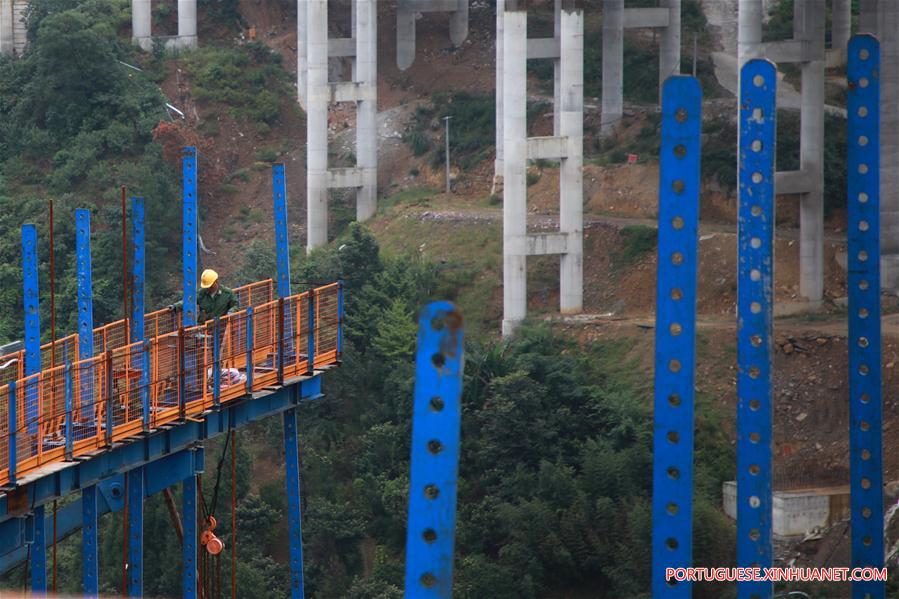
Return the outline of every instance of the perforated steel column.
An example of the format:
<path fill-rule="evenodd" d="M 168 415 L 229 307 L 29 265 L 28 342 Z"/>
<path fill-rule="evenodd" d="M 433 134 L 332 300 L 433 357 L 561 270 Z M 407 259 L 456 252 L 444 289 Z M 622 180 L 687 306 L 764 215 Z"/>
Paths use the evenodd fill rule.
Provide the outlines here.
<path fill-rule="evenodd" d="M 701 92 L 698 82 L 693 77 L 675 76 L 668 79 L 663 86 L 660 161 L 658 262 L 655 355 L 653 500 L 653 565 L 652 588 L 654 597 L 690 597 L 691 583 L 666 581 L 666 568 L 690 567 L 692 560 L 692 514 L 695 311 L 700 160 Z"/>
<path fill-rule="evenodd" d="M 419 320 L 413 414 L 410 488 L 406 551 L 405 596 L 409 598 L 451 598 L 452 589 L 456 498 L 460 439 L 461 407 L 460 403 L 463 371 L 463 341 L 462 318 L 450 302 L 433 302 L 424 309 Z"/>
<path fill-rule="evenodd" d="M 880 44 L 872 35 L 857 35 L 850 40 L 848 56 L 848 245 L 850 436 L 852 567 L 880 567 L 884 566 L 884 539 L 883 496 L 880 271 Z M 881 599 L 885 594 L 884 582 L 853 582 L 853 598 Z"/>
<path fill-rule="evenodd" d="M 737 561 L 739 567 L 770 567 L 772 563 L 772 472 L 771 344 L 773 299 L 774 167 L 776 119 L 776 66 L 766 59 L 752 59 L 741 68 L 739 116 L 738 278 L 737 325 L 738 332 L 737 419 Z M 738 584 L 738 595 L 742 598 L 771 596 L 774 586 L 769 582 L 743 582 Z"/>

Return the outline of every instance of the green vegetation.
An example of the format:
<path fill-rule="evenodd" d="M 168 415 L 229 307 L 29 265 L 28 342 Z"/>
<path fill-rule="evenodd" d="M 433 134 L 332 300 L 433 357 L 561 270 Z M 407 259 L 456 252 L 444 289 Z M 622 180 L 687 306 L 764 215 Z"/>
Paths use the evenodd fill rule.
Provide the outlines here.
<path fill-rule="evenodd" d="M 4 265 L 0 270 L 0 343 L 22 337 L 21 264 L 18 231 L 23 222 L 36 222 L 39 228 L 42 291 L 48 289 L 47 206 L 43 196 L 55 196 L 58 330 L 67 332 L 76 329 L 73 210 L 80 207 L 93 210 L 94 316 L 97 323 L 109 322 L 121 316 L 121 255 L 116 202 L 119 184 L 146 197 L 148 239 L 147 244 L 148 301 L 158 305 L 168 295 L 172 260 L 168 248 L 178 248 L 178 232 L 167 224 L 178 220 L 178 205 L 170 200 L 178 196 L 177 171 L 163 160 L 162 149 L 152 141 L 154 128 L 165 117 L 163 96 L 152 82 L 117 62 L 130 60 L 131 44 L 118 42 L 116 31 L 127 19 L 128 2 L 120 0 L 91 0 L 87 1 L 41 0 L 31 3 L 29 26 L 32 38 L 27 54 L 18 61 L 0 57 L 0 221 L 5 232 L 0 239 L 0 256 Z M 45 340 L 49 338 L 49 313 L 44 309 L 41 322 Z"/>
<path fill-rule="evenodd" d="M 271 125 L 279 118 L 283 98 L 290 96 L 290 75 L 281 67 L 281 55 L 272 51 L 262 43 L 253 41 L 240 48 L 204 47 L 188 55 L 185 61 L 186 70 L 194 77 L 193 93 L 197 100 L 222 104 L 228 106 L 232 118 Z"/>
<path fill-rule="evenodd" d="M 619 250 L 614 257 L 614 262 L 617 267 L 622 267 L 630 265 L 640 260 L 644 256 L 655 249 L 657 243 L 658 233 L 656 228 L 640 225 L 624 226 L 619 233 L 622 242 Z"/>
<path fill-rule="evenodd" d="M 529 169 L 526 173 L 526 183 L 529 187 L 534 185 L 539 181 L 541 177 L 541 173 L 539 170 Z"/>
<path fill-rule="evenodd" d="M 422 156 L 433 148 L 432 163 L 436 168 L 445 162 L 445 145 L 443 135 L 443 117 L 448 116 L 452 117 L 451 123 L 450 146 L 451 161 L 463 170 L 468 170 L 481 162 L 494 150 L 495 106 L 493 96 L 489 94 L 475 94 L 461 92 L 450 95 L 445 93 L 434 94 L 430 105 L 421 105 L 416 108 L 413 121 L 413 129 L 404 134 L 403 139 L 409 146 L 415 156 Z M 440 143 L 433 143 L 428 131 L 432 129 L 439 130 Z"/>

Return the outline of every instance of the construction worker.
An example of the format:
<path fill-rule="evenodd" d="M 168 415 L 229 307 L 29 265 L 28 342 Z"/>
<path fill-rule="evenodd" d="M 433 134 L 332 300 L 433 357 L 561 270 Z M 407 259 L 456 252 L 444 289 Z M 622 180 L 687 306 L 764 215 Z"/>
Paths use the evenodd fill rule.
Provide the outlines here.
<path fill-rule="evenodd" d="M 232 289 L 225 287 L 219 283 L 219 275 L 213 270 L 207 269 L 202 272 L 200 283 L 200 290 L 197 295 L 197 305 L 198 311 L 197 322 L 200 323 L 238 311 L 239 307 L 237 298 Z M 182 302 L 180 301 L 168 307 L 175 310 L 182 310 Z"/>

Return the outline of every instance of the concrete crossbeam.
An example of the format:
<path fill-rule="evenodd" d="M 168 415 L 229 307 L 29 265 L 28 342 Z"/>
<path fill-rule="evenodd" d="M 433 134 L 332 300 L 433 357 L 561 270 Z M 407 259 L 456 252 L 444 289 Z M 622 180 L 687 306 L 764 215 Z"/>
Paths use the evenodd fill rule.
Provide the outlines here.
<path fill-rule="evenodd" d="M 344 57 L 354 57 L 356 54 L 356 40 L 352 38 L 333 38 L 328 40 L 328 56 L 337 58 Z"/>
<path fill-rule="evenodd" d="M 775 194 L 800 194 L 810 192 L 815 186 L 814 175 L 806 171 L 799 170 L 795 171 L 780 171 L 775 174 Z"/>
<path fill-rule="evenodd" d="M 396 13 L 396 47 L 397 65 L 400 70 L 405 70 L 411 66 L 414 61 L 416 50 L 416 20 L 418 15 L 429 12 L 450 12 L 449 27 L 450 38 L 454 46 L 458 47 L 464 42 L 468 35 L 469 7 L 469 0 L 397 0 Z"/>
<path fill-rule="evenodd" d="M 549 232 L 545 233 L 531 233 L 526 236 L 526 252 L 528 256 L 551 255 L 557 255 L 566 254 L 568 245 L 568 235 L 561 232 Z"/>
<path fill-rule="evenodd" d="M 778 64 L 787 63 L 803 63 L 820 60 L 823 60 L 825 56 L 823 44 L 814 40 L 794 39 L 774 42 L 770 42 L 763 44 L 763 54 L 769 59 Z"/>
<path fill-rule="evenodd" d="M 350 188 L 358 188 L 362 186 L 363 182 L 362 169 L 355 167 L 347 167 L 345 168 L 332 168 L 327 171 L 327 186 L 329 189 Z"/>
<path fill-rule="evenodd" d="M 558 38 L 532 38 L 527 40 L 527 59 L 538 59 L 559 58 L 560 54 L 560 44 Z"/>
<path fill-rule="evenodd" d="M 356 81 L 329 82 L 330 92 L 330 102 L 348 102 L 375 101 L 377 97 L 377 92 L 376 87 L 368 83 Z"/>
<path fill-rule="evenodd" d="M 551 136 L 541 136 L 527 138 L 527 155 L 528 159 L 535 160 L 539 159 L 558 160 L 569 156 L 569 141 L 567 137 Z"/>

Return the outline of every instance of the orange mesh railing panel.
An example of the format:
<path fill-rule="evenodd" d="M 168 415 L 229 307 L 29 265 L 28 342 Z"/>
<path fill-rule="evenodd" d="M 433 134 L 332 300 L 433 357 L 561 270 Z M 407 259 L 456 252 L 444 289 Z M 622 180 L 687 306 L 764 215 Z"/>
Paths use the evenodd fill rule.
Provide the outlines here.
<path fill-rule="evenodd" d="M 55 343 L 55 365 L 51 364 L 49 343 L 41 347 L 44 370 L 28 377 L 23 376 L 23 351 L 0 358 L 0 485 L 10 481 L 10 440 L 13 433 L 16 441 L 16 476 L 25 475 L 48 463 L 84 455 L 180 418 L 200 415 L 218 402 L 225 403 L 247 395 L 248 376 L 252 374 L 252 391 L 262 390 L 309 371 L 309 340 L 313 336 L 316 368 L 338 360 L 339 290 L 337 283 L 281 300 L 273 299 L 274 284 L 269 280 L 239 288 L 242 311 L 186 329 L 178 329 L 177 312 L 162 310 L 145 315 L 146 342 L 128 343 L 127 321 L 121 320 L 93 330 L 94 357 L 78 361 L 78 340 L 74 334 Z M 10 386 L 16 384 L 16 422 L 9 422 Z M 310 304 L 313 311 L 314 326 L 310 326 Z M 244 306 L 253 308 L 252 314 Z"/>

